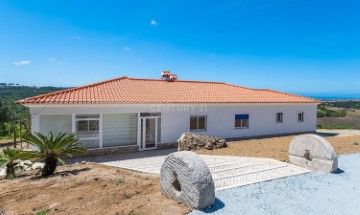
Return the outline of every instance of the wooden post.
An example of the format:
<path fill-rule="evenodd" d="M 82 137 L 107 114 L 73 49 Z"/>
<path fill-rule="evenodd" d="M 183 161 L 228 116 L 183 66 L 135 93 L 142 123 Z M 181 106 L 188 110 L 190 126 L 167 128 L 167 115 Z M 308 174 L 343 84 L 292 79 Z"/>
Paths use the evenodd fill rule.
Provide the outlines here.
<path fill-rule="evenodd" d="M 21 138 L 22 134 L 22 122 L 20 119 L 20 134 L 19 139 L 20 137 L 20 142 L 21 150 L 23 148 L 22 141 L 22 136 Z"/>
<path fill-rule="evenodd" d="M 14 148 L 17 148 L 16 139 L 16 126 L 13 130 L 14 132 Z"/>
<path fill-rule="evenodd" d="M 26 137 L 28 137 L 28 136 L 31 132 L 31 120 L 30 116 L 27 120 L 28 125 L 27 128 L 26 133 Z M 29 142 L 27 142 L 27 148 L 29 148 Z"/>

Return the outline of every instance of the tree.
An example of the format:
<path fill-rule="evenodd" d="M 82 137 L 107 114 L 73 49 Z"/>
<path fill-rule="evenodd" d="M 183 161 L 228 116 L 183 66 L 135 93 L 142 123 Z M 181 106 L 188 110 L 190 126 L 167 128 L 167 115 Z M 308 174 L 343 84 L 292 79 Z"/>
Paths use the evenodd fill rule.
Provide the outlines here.
<path fill-rule="evenodd" d="M 17 165 L 21 162 L 19 161 L 29 158 L 29 156 L 25 154 L 24 153 L 23 151 L 19 149 L 5 148 L 3 150 L 3 154 L 0 154 L 0 167 L 2 167 L 6 166 L 6 179 L 14 179 L 16 176 L 16 170 L 19 168 L 21 168 Z"/>
<path fill-rule="evenodd" d="M 78 140 L 75 136 L 75 134 L 60 133 L 55 137 L 51 131 L 48 136 L 46 136 L 40 133 L 35 133 L 35 135 L 30 134 L 25 140 L 38 149 L 34 151 L 26 152 L 32 156 L 30 157 L 36 158 L 40 160 L 45 161 L 45 164 L 42 170 L 42 176 L 45 177 L 52 175 L 55 171 L 57 166 L 58 161 L 64 165 L 65 163 L 61 157 L 65 156 L 72 157 L 76 153 L 82 153 L 86 151 L 86 149 L 82 147 L 78 146 L 77 142 Z"/>
<path fill-rule="evenodd" d="M 3 123 L 8 122 L 15 119 L 16 118 L 16 114 L 15 110 L 17 110 L 13 108 L 13 106 L 9 100 L 11 100 L 8 98 L 2 98 L 0 101 L 0 122 Z"/>
<path fill-rule="evenodd" d="M 29 110 L 26 106 L 18 105 L 14 102 L 17 100 L 13 97 L 6 97 L 4 98 L 0 98 L 0 136 L 1 134 L 5 136 L 11 134 L 11 130 L 16 128 L 16 120 L 29 120 L 30 117 Z M 8 127 L 12 127 L 9 130 Z"/>

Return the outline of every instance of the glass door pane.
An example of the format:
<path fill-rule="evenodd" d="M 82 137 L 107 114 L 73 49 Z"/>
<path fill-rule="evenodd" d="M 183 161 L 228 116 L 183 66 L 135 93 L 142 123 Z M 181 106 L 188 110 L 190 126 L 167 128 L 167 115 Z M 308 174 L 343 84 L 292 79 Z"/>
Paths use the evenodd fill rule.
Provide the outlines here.
<path fill-rule="evenodd" d="M 154 118 L 148 118 L 146 119 L 145 130 L 145 149 L 148 148 L 154 148 L 156 145 L 156 119 Z"/>
<path fill-rule="evenodd" d="M 141 130 L 140 135 L 141 139 L 140 144 L 140 148 L 143 149 L 144 147 L 144 136 L 143 138 L 144 134 L 144 131 L 143 133 L 144 129 L 144 123 L 145 119 L 143 118 L 141 118 L 141 127 L 140 125 Z"/>

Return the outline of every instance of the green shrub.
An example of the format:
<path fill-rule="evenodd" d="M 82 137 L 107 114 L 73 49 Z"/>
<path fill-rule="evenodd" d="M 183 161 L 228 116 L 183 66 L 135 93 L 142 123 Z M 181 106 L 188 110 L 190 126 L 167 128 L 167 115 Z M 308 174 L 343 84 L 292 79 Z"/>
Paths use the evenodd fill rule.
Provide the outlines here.
<path fill-rule="evenodd" d="M 346 114 L 346 110 L 342 109 L 340 110 L 325 110 L 326 116 L 327 117 L 345 117 L 347 113 Z"/>
<path fill-rule="evenodd" d="M 322 129 L 330 129 L 328 130 L 335 129 L 354 129 L 354 127 L 350 125 L 346 124 L 329 124 L 327 125 L 317 125 L 317 128 Z"/>
<path fill-rule="evenodd" d="M 65 163 L 61 157 L 65 156 L 72 157 L 73 154 L 78 153 L 82 153 L 86 151 L 86 149 L 76 144 L 78 140 L 75 136 L 75 134 L 60 133 L 55 137 L 51 131 L 47 136 L 40 133 L 30 134 L 25 140 L 35 147 L 39 149 L 39 151 L 30 151 L 26 153 L 33 157 L 46 162 L 42 170 L 42 176 L 45 177 L 52 175 L 55 171 L 58 161 L 64 165 Z"/>
<path fill-rule="evenodd" d="M 326 115 L 326 113 L 322 111 L 319 111 L 318 109 L 317 113 L 317 117 L 322 118 L 320 117 L 325 117 Z"/>
<path fill-rule="evenodd" d="M 318 110 L 317 113 L 317 117 L 321 118 L 322 117 L 346 117 L 347 113 L 346 110 L 342 109 L 338 110 L 332 110 L 327 109 L 323 110 Z"/>
<path fill-rule="evenodd" d="M 29 157 L 29 156 L 25 154 L 22 150 L 18 149 L 8 148 L 4 148 L 3 150 L 3 154 L 0 154 L 0 168 L 5 167 L 6 167 L 6 179 L 12 179 L 16 178 L 16 170 L 20 168 L 18 165 L 22 159 L 23 160 L 30 158 Z"/>
<path fill-rule="evenodd" d="M 39 211 L 35 214 L 38 215 L 45 215 L 49 213 L 49 210 L 47 209 Z"/>

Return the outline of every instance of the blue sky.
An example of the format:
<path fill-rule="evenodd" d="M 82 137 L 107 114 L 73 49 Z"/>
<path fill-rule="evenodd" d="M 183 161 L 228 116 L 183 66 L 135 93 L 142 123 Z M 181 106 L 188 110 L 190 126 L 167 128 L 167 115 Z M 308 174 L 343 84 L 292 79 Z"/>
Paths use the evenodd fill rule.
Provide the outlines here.
<path fill-rule="evenodd" d="M 135 1 L 55 0 L 51 1 L 43 0 L 0 0 L 0 82 L 9 82 L 27 85 L 48 86 L 77 86 L 126 75 L 132 77 L 159 78 L 161 70 L 169 70 L 179 75 L 182 80 L 197 80 L 218 81 L 258 88 L 268 88 L 296 93 L 325 93 L 360 94 L 360 2 L 353 0 L 346 1 L 330 0 L 257 0 L 225 1 Z"/>

